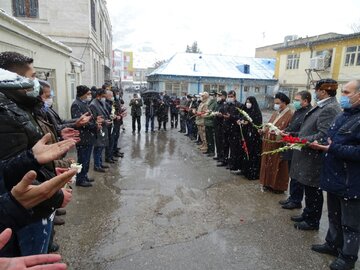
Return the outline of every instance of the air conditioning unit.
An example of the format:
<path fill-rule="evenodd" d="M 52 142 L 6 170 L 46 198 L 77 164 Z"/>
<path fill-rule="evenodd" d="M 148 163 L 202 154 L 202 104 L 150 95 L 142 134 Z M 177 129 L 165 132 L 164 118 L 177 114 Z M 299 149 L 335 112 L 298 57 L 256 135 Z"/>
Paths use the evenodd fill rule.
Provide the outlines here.
<path fill-rule="evenodd" d="M 319 70 L 325 70 L 329 65 L 329 61 L 327 57 L 323 56 L 318 56 L 310 59 L 310 69 Z"/>

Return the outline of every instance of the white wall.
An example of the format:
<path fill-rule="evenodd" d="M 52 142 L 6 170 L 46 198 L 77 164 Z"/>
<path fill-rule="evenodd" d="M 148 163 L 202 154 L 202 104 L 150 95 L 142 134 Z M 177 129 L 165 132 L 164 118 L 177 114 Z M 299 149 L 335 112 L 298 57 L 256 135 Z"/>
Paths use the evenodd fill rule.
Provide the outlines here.
<path fill-rule="evenodd" d="M 0 26 L 1 24 L 0 33 L 1 38 L 0 45 L 0 51 L 16 51 L 34 58 L 34 67 L 47 70 L 53 70 L 56 77 L 55 84 L 51 87 L 54 89 L 56 97 L 56 106 L 60 115 L 67 118 L 70 114 L 69 112 L 71 103 L 69 103 L 70 100 L 68 88 L 66 82 L 66 75 L 71 72 L 71 63 L 69 55 L 70 52 L 58 47 L 54 44 L 49 43 L 48 40 L 42 38 L 29 31 L 25 30 L 20 27 L 17 27 L 16 23 L 5 20 L 0 15 Z M 14 34 L 15 31 L 18 34 Z"/>

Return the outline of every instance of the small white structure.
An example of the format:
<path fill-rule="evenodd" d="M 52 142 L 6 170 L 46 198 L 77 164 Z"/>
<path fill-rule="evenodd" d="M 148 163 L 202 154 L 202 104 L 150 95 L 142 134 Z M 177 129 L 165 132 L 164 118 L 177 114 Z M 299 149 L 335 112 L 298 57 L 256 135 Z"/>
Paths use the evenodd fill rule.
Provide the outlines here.
<path fill-rule="evenodd" d="M 70 107 L 75 91 L 76 84 L 81 81 L 81 63 L 75 61 L 71 61 L 71 48 L 49 37 L 44 35 L 30 27 L 24 23 L 9 15 L 0 9 L 0 52 L 9 51 L 15 51 L 33 58 L 38 77 L 42 79 L 47 79 L 50 83 L 54 92 L 55 97 L 55 101 L 54 105 L 62 117 L 66 118 L 70 117 Z"/>

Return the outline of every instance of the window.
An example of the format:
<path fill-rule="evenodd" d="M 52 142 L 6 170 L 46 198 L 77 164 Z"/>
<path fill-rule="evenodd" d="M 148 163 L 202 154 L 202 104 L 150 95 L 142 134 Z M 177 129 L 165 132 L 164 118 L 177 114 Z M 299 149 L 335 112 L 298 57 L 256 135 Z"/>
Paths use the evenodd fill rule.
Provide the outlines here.
<path fill-rule="evenodd" d="M 298 69 L 299 67 L 299 61 L 300 55 L 298 54 L 291 54 L 293 55 L 288 55 L 287 58 L 287 65 L 286 69 Z"/>
<path fill-rule="evenodd" d="M 178 82 L 165 82 L 165 90 L 168 94 L 172 95 L 181 96 L 182 92 L 187 92 L 188 88 L 188 83 Z"/>
<path fill-rule="evenodd" d="M 94 31 L 96 31 L 96 22 L 95 15 L 96 17 L 95 6 L 95 1 L 93 0 L 91 0 L 91 24 Z"/>
<path fill-rule="evenodd" d="M 345 60 L 345 66 L 360 66 L 360 46 L 351 46 L 353 47 L 349 47 L 346 49 Z"/>
<path fill-rule="evenodd" d="M 244 92 L 248 92 L 249 90 L 249 86 L 244 86 Z"/>
<path fill-rule="evenodd" d="M 255 87 L 255 93 L 259 93 L 260 91 L 260 87 Z"/>
<path fill-rule="evenodd" d="M 214 90 L 218 92 L 221 91 L 225 90 L 225 85 L 219 84 L 204 84 L 204 91 L 207 92 L 211 92 L 209 91 Z"/>
<path fill-rule="evenodd" d="M 103 40 L 102 26 L 102 22 L 100 19 L 99 30 L 99 34 L 101 43 Z"/>
<path fill-rule="evenodd" d="M 16 18 L 17 17 L 38 18 L 38 0 L 13 0 L 13 14 Z"/>

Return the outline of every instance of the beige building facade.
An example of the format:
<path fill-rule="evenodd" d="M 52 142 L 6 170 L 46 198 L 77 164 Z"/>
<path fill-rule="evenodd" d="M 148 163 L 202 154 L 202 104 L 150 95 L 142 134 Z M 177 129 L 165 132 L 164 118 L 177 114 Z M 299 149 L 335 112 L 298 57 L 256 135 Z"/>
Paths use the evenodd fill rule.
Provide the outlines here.
<path fill-rule="evenodd" d="M 110 81 L 112 76 L 111 68 L 112 62 L 112 32 L 110 20 L 107 9 L 105 0 L 60 0 L 3 0 L 1 8 L 18 19 L 40 32 L 54 39 L 59 41 L 72 48 L 71 56 L 77 61 L 80 68 L 83 72 L 82 77 L 82 81 L 76 83 L 82 83 L 91 87 L 92 85 L 100 86 L 106 81 Z"/>
<path fill-rule="evenodd" d="M 41 79 L 46 79 L 51 83 L 54 96 L 54 105 L 62 117 L 70 117 L 70 105 L 74 96 L 75 87 L 76 81 L 81 81 L 81 64 L 71 57 L 71 48 L 44 35 L 6 13 L 0 10 L 0 52 L 9 51 L 15 51 L 33 58 L 38 77 Z"/>

